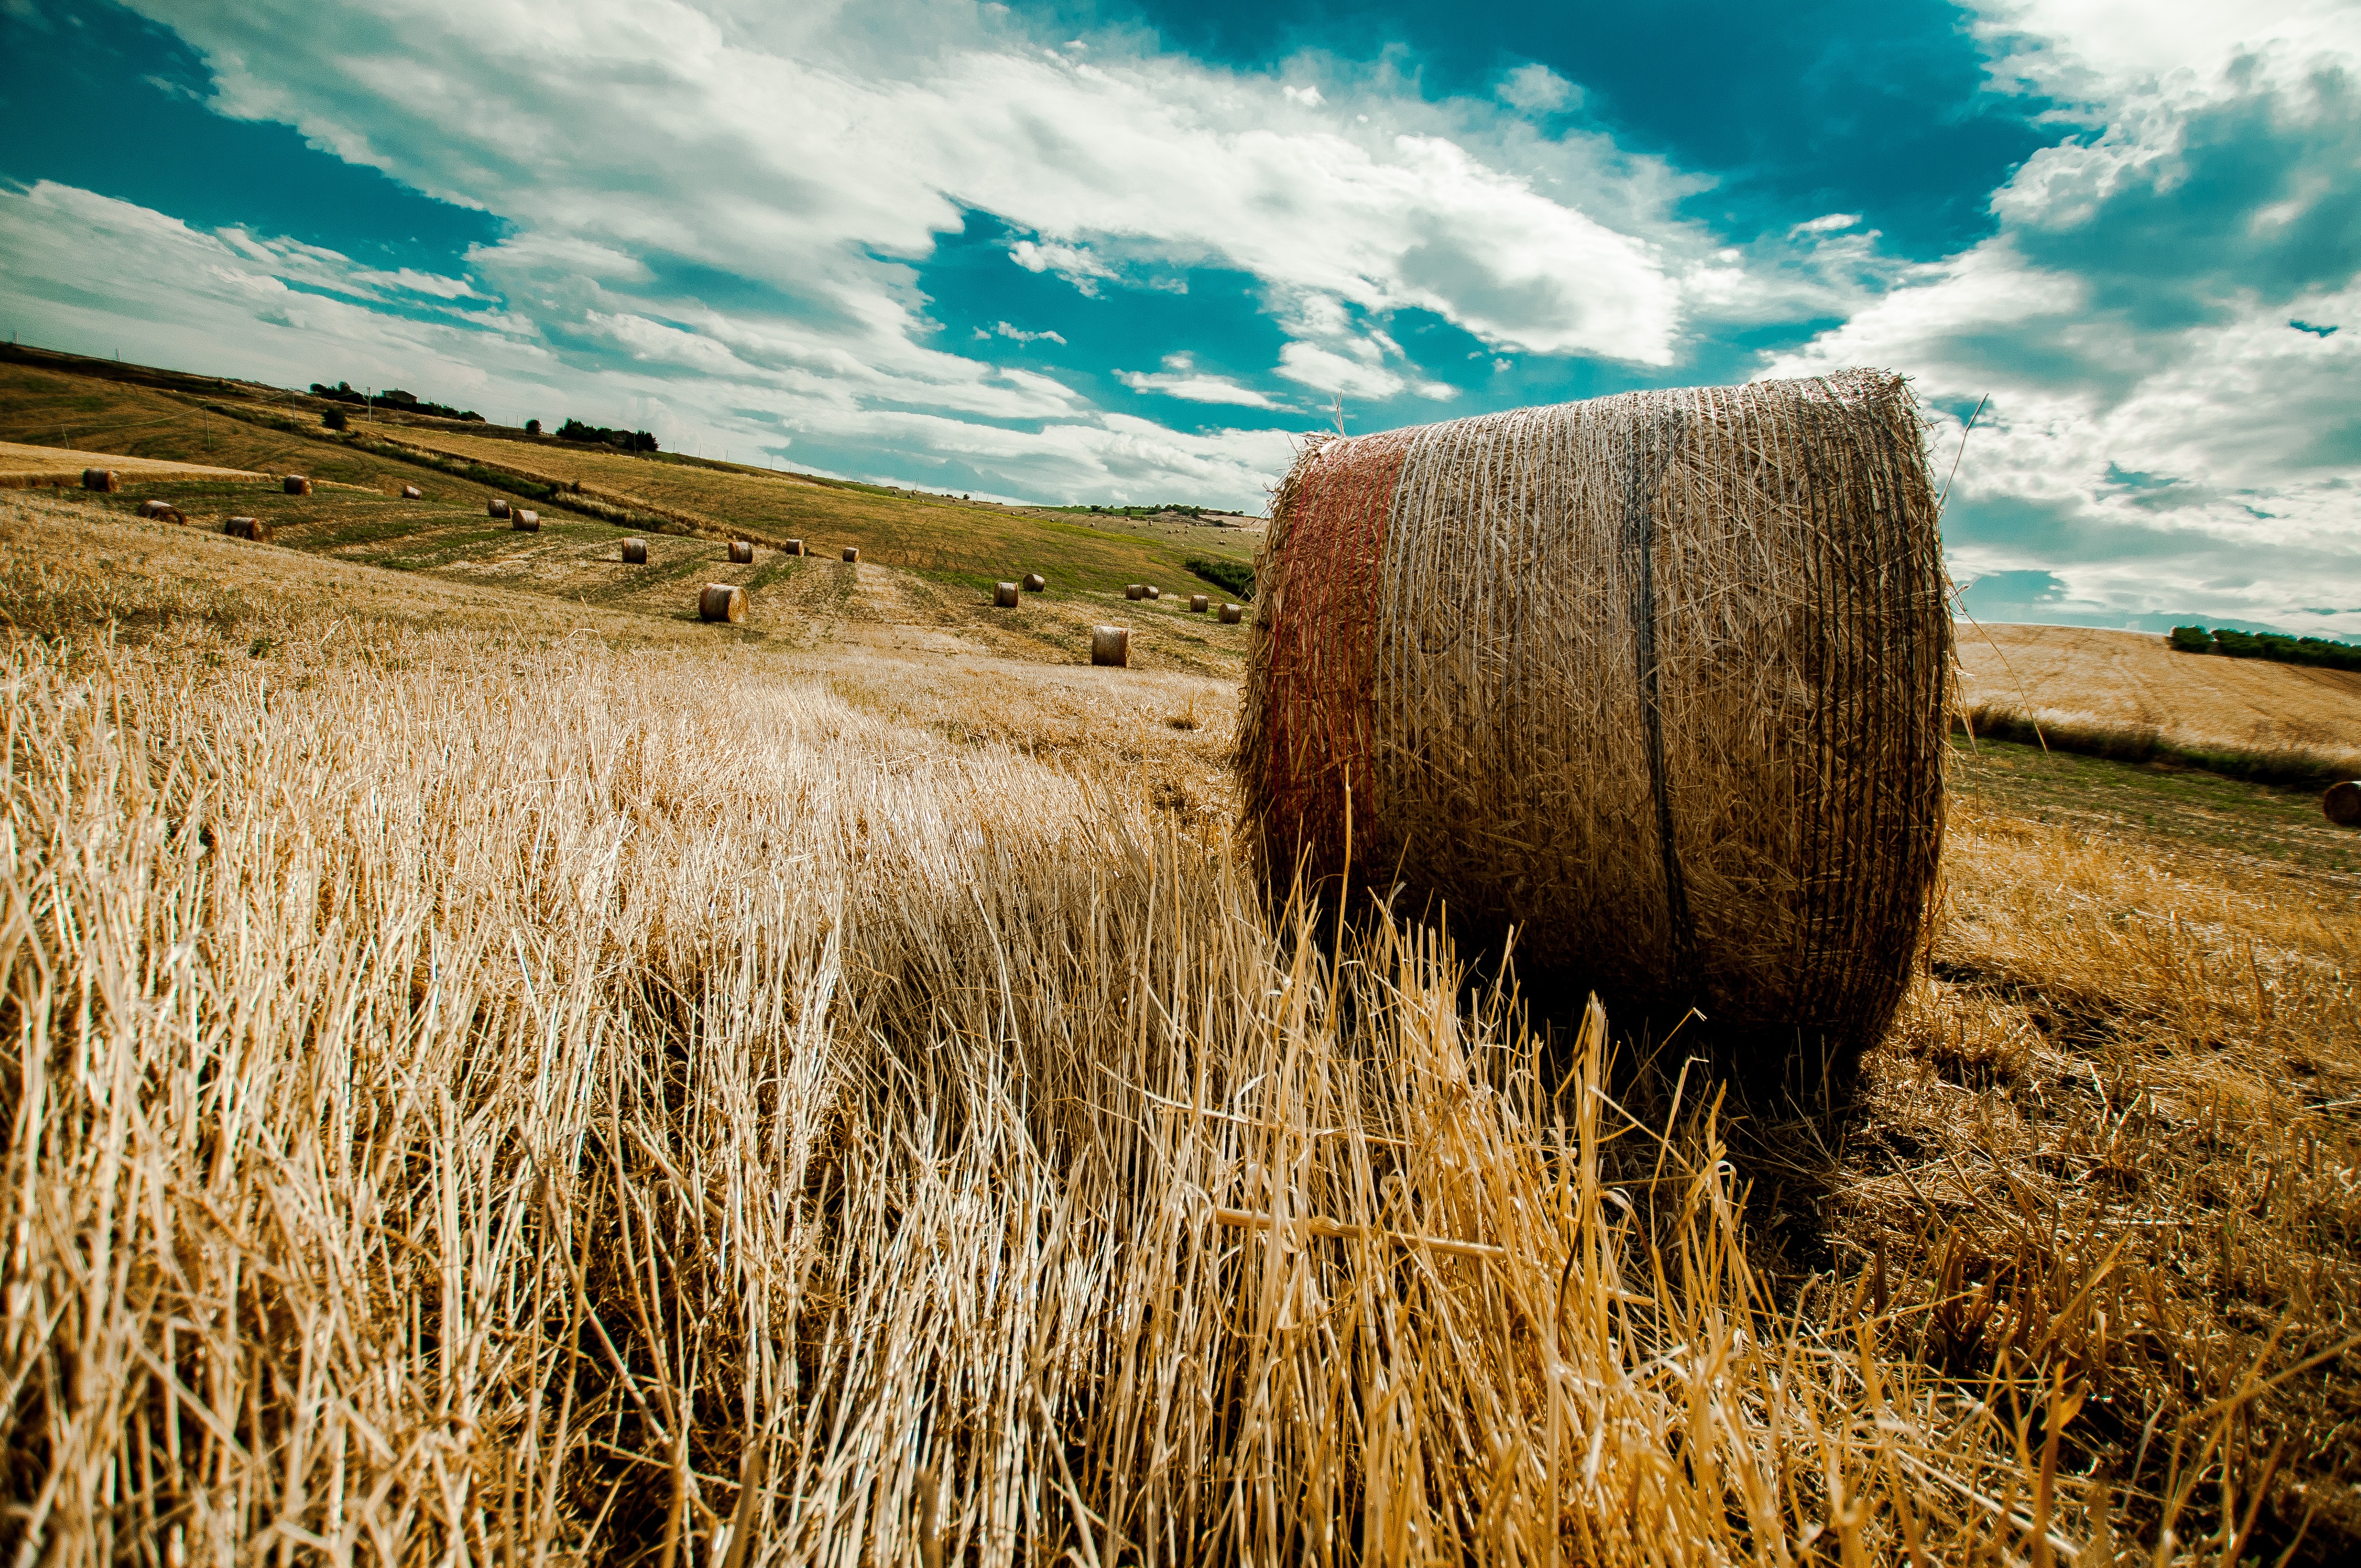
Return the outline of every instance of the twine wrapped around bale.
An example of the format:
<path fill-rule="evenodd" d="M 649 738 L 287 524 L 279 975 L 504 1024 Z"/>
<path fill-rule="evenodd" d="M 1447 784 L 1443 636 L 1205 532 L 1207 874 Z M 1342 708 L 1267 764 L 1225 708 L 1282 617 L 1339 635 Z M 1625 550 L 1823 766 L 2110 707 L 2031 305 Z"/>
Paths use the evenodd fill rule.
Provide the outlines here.
<path fill-rule="evenodd" d="M 1191 596 L 1188 609 L 1192 613 L 1203 613 L 1209 609 L 1209 596 L 1200 594 Z"/>
<path fill-rule="evenodd" d="M 789 556 L 801 556 L 805 554 L 804 543 L 801 539 L 790 539 L 785 542 L 784 554 Z"/>
<path fill-rule="evenodd" d="M 225 520 L 223 530 L 225 536 L 268 543 L 271 536 L 269 526 L 259 519 L 248 516 L 231 516 Z"/>
<path fill-rule="evenodd" d="M 282 479 L 282 488 L 285 494 L 295 496 L 309 496 L 312 492 L 312 482 L 307 477 L 297 475 L 289 475 Z"/>
<path fill-rule="evenodd" d="M 2361 781 L 2340 781 L 2330 785 L 2323 796 L 2323 813 L 2331 823 L 2345 827 L 2361 826 Z"/>
<path fill-rule="evenodd" d="M 1224 624 L 1238 624 L 1243 619 L 1243 607 L 1237 604 L 1225 602 L 1220 607 L 1219 615 L 1220 621 Z"/>
<path fill-rule="evenodd" d="M 526 532 L 539 532 L 540 521 L 537 512 L 528 509 L 513 509 L 511 520 L 512 531 Z"/>
<path fill-rule="evenodd" d="M 1113 626 L 1094 626 L 1092 630 L 1091 662 L 1093 666 L 1127 667 L 1130 632 L 1127 628 Z"/>
<path fill-rule="evenodd" d="M 414 485 L 403 485 L 401 493 L 401 499 L 423 499 L 423 492 L 420 488 Z"/>
<path fill-rule="evenodd" d="M 1301 857 L 1312 876 L 1365 873 L 1374 888 L 1407 883 L 1395 908 L 1444 910 L 1488 940 L 1515 926 L 1520 969 L 1593 989 L 1669 1026 L 1695 1004 L 1726 1041 L 1756 1040 L 1779 1058 L 1804 1043 L 1841 1058 L 1872 1042 L 1888 1024 L 1907 980 L 1939 853 L 1951 628 L 1916 404 L 1898 377 L 1852 370 L 1828 378 L 1631 394 L 1321 443 L 1305 450 L 1279 490 L 1260 562 L 1240 751 L 1247 804 L 1280 877 Z"/>
<path fill-rule="evenodd" d="M 496 498 L 488 501 L 488 517 L 494 519 L 510 519 L 512 509 L 510 502 L 504 499 Z"/>
<path fill-rule="evenodd" d="M 1147 591 L 1144 585 L 1135 583 L 1126 586 L 1125 592 L 1126 600 L 1137 601 L 1144 598 Z"/>
<path fill-rule="evenodd" d="M 645 540 L 634 538 L 624 542 L 621 547 L 621 558 L 625 564 L 645 565 L 648 558 L 648 547 Z"/>
<path fill-rule="evenodd" d="M 858 547 L 851 546 L 844 546 L 841 554 L 842 562 L 850 564 L 857 564 L 860 559 L 860 551 Z"/>
<path fill-rule="evenodd" d="M 82 471 L 82 487 L 88 489 L 110 493 L 120 491 L 121 479 L 114 470 L 102 468 L 87 468 Z"/>
<path fill-rule="evenodd" d="M 1026 576 L 1022 580 L 1022 587 L 1025 592 L 1044 592 L 1048 587 L 1046 577 L 1037 572 Z"/>
<path fill-rule="evenodd" d="M 1011 580 L 995 583 L 994 608 L 1015 608 L 1018 602 L 1018 588 L 1016 584 Z"/>
<path fill-rule="evenodd" d="M 750 541 L 734 541 L 730 544 L 729 556 L 730 564 L 741 565 L 750 564 L 753 561 L 754 547 Z"/>
<path fill-rule="evenodd" d="M 746 596 L 742 587 L 723 584 L 708 584 L 701 590 L 698 604 L 699 618 L 704 621 L 737 623 L 744 620 L 746 612 Z"/>

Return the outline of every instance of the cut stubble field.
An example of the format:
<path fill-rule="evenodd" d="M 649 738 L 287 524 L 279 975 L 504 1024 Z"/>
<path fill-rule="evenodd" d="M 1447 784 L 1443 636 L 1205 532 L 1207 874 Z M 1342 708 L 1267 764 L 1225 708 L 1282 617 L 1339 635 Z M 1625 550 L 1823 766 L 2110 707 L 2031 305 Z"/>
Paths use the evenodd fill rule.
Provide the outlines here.
<path fill-rule="evenodd" d="M 1539 1017 L 1468 975 L 1438 932 L 1271 897 L 1234 833 L 1235 649 L 1094 671 L 917 571 L 763 560 L 758 600 L 808 609 L 749 630 L 697 625 L 670 598 L 594 591 L 620 530 L 551 519 L 534 540 L 375 496 L 290 510 L 267 547 L 126 517 L 142 491 L 71 501 L 0 497 L 0 605 L 11 621 L 0 1094 L 6 1118 L 5 1537 L 41 1561 L 817 1562 L 2336 1562 L 2361 1543 L 2355 1304 L 2361 1279 L 2361 1052 L 2353 858 L 2292 793 L 2007 746 L 1959 749 L 1937 932 L 1903 1015 L 1848 1102 L 1732 1097 L 1703 1063 L 1592 1014 Z M 713 541 L 660 536 L 650 568 L 692 583 Z"/>

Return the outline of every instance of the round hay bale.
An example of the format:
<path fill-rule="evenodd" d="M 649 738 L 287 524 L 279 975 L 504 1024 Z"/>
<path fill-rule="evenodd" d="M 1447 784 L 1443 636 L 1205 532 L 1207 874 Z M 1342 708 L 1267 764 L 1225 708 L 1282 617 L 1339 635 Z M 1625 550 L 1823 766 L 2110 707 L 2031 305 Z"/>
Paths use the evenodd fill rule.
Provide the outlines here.
<path fill-rule="evenodd" d="M 842 548 L 841 557 L 844 563 L 857 564 L 860 558 L 860 551 L 858 547 L 846 546 Z"/>
<path fill-rule="evenodd" d="M 751 542 L 743 541 L 734 541 L 730 544 L 729 556 L 730 564 L 743 565 L 752 563 L 754 548 Z"/>
<path fill-rule="evenodd" d="M 1304 452 L 1279 490 L 1260 563 L 1239 754 L 1249 816 L 1261 826 L 1272 874 L 1340 878 L 1360 870 L 1407 884 L 1396 908 L 1445 910 L 1483 942 L 1516 927 L 1519 971 L 1674 1025 L 1694 1004 L 1726 1047 L 1752 1048 L 1766 1067 L 1802 1047 L 1840 1061 L 1883 1034 L 1906 985 L 1938 859 L 1951 625 L 1916 404 L 1899 377 L 1849 370 L 1825 378 L 1624 395 L 1323 443 Z"/>
<path fill-rule="evenodd" d="M 723 584 L 708 584 L 701 590 L 698 602 L 699 616 L 704 621 L 737 623 L 744 620 L 746 612 L 746 594 L 741 587 Z"/>
<path fill-rule="evenodd" d="M 2339 826 L 2347 827 L 2361 826 L 2361 781 L 2340 781 L 2331 785 L 2324 793 L 2323 799 L 2323 811 L 2328 820 Z"/>
<path fill-rule="evenodd" d="M 1125 592 L 1126 599 L 1136 601 L 1143 599 L 1147 590 L 1143 584 L 1131 584 L 1126 586 Z"/>
<path fill-rule="evenodd" d="M 1013 608 L 1018 604 L 1018 587 L 1013 580 L 995 583 L 994 608 Z"/>
<path fill-rule="evenodd" d="M 96 468 L 87 468 L 82 472 L 82 484 L 83 488 L 111 493 L 120 491 L 121 482 L 116 473 L 111 469 Z"/>
<path fill-rule="evenodd" d="M 488 501 L 488 517 L 494 519 L 507 519 L 511 517 L 512 509 L 510 502 L 505 499 L 496 498 Z"/>
<path fill-rule="evenodd" d="M 1210 608 L 1208 596 L 1200 594 L 1191 596 L 1188 609 L 1192 613 L 1203 613 Z"/>
<path fill-rule="evenodd" d="M 1021 587 L 1025 592 L 1044 592 L 1048 585 L 1045 577 L 1037 572 L 1026 576 L 1022 580 Z"/>
<path fill-rule="evenodd" d="M 1237 604 L 1225 602 L 1220 607 L 1219 615 L 1220 621 L 1224 624 L 1237 624 L 1243 620 L 1243 607 Z"/>
<path fill-rule="evenodd" d="M 625 564 L 645 565 L 648 558 L 648 547 L 645 540 L 637 538 L 624 541 L 621 549 L 621 558 Z"/>
<path fill-rule="evenodd" d="M 145 520 L 185 523 L 188 520 L 180 510 L 160 499 L 151 499 L 141 503 L 137 515 Z"/>
<path fill-rule="evenodd" d="M 789 539 L 785 543 L 784 553 L 790 556 L 801 556 L 805 554 L 804 542 L 800 539 Z"/>
<path fill-rule="evenodd" d="M 1093 666 L 1127 667 L 1130 630 L 1125 627 L 1108 626 L 1094 626 L 1092 630 L 1091 662 Z"/>
<path fill-rule="evenodd" d="M 226 536 L 267 543 L 272 535 L 269 524 L 257 518 L 248 516 L 231 516 L 225 520 L 223 530 Z"/>
<path fill-rule="evenodd" d="M 1149 601 L 1158 600 L 1160 597 L 1160 589 L 1154 586 L 1147 586 L 1144 589 L 1144 598 Z"/>
<path fill-rule="evenodd" d="M 420 488 L 414 485 L 403 485 L 401 493 L 401 499 L 423 499 L 423 492 Z"/>
<path fill-rule="evenodd" d="M 528 509 L 517 508 L 512 512 L 512 531 L 526 532 L 539 532 L 540 520 L 537 512 Z"/>
<path fill-rule="evenodd" d="M 312 493 L 312 483 L 308 477 L 298 475 L 289 475 L 282 479 L 282 488 L 285 494 L 295 496 L 307 496 Z"/>

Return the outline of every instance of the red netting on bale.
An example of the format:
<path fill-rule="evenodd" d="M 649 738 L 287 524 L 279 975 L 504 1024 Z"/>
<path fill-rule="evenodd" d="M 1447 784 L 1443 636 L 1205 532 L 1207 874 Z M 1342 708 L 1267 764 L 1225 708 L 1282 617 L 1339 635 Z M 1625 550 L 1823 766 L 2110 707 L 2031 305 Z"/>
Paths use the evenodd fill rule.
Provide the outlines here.
<path fill-rule="evenodd" d="M 1379 566 L 1399 479 L 1414 432 L 1401 431 L 1327 442 L 1300 460 L 1274 500 L 1271 522 L 1257 567 L 1247 723 L 1239 758 L 1274 867 L 1283 873 L 1301 855 L 1308 876 L 1321 879 L 1344 872 L 1350 836 L 1365 842 L 1370 817 L 1370 701 L 1379 614 Z"/>

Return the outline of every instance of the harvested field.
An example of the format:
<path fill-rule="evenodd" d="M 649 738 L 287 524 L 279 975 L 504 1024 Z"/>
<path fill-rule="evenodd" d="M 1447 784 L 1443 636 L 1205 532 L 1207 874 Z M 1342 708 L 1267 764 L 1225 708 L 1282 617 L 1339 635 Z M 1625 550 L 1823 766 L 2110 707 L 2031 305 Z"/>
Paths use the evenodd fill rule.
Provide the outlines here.
<path fill-rule="evenodd" d="M 92 467 L 112 468 L 126 484 L 165 479 L 266 482 L 269 476 L 238 469 L 83 451 L 76 448 L 49 447 L 0 442 L 0 488 L 72 488 L 81 486 L 85 469 Z"/>

